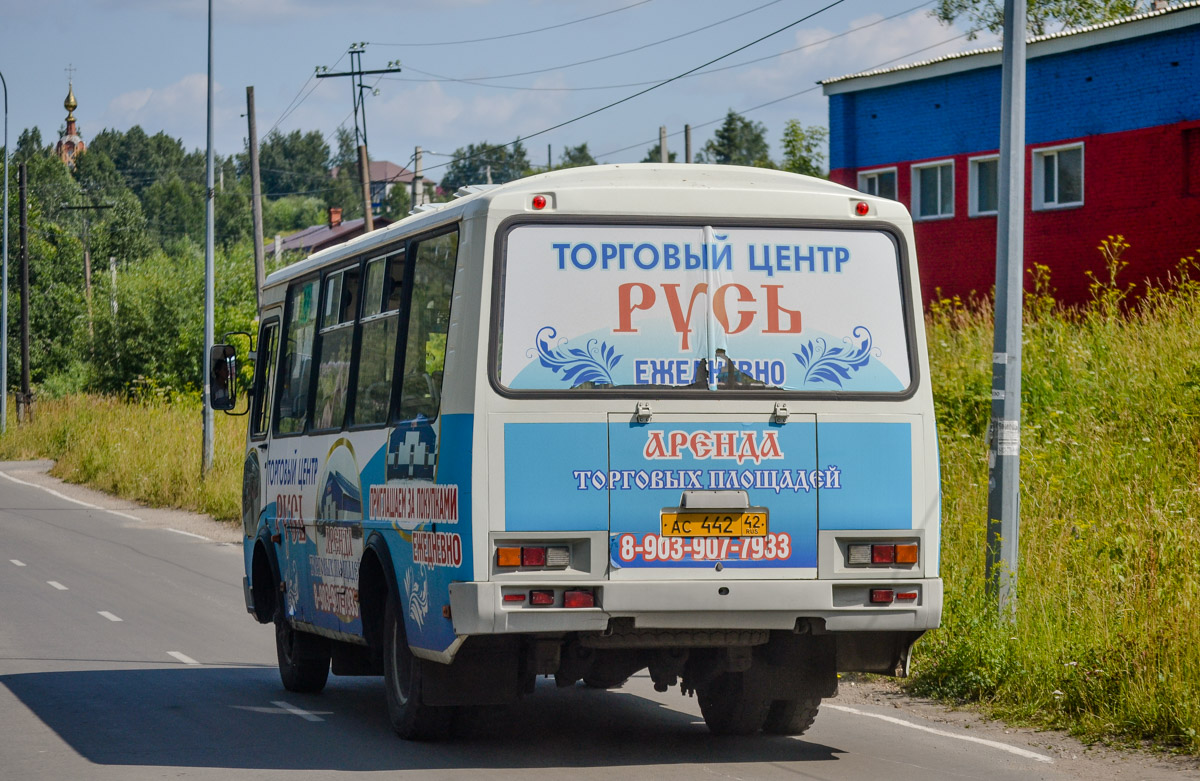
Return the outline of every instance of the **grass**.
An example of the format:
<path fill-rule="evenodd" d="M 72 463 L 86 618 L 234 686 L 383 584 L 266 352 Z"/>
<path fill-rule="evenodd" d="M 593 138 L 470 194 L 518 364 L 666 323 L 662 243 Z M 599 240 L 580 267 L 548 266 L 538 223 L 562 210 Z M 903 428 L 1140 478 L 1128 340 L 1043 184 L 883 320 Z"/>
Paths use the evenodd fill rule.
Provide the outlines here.
<path fill-rule="evenodd" d="M 1109 280 L 1093 279 L 1094 305 L 1078 312 L 1057 311 L 1042 279 L 1027 309 L 1023 354 L 1020 550 L 1016 614 L 1012 622 L 1000 622 L 995 601 L 987 595 L 984 571 L 987 496 L 986 431 L 990 410 L 992 319 L 988 308 L 943 300 L 927 320 L 942 461 L 943 513 L 942 575 L 948 588 L 943 627 L 918 643 L 910 687 L 915 693 L 981 703 L 994 715 L 1013 721 L 1066 729 L 1088 740 L 1147 741 L 1190 753 L 1200 752 L 1200 494 L 1198 463 L 1200 448 L 1200 285 L 1183 271 L 1170 293 L 1152 286 L 1133 310 L 1116 280 L 1123 250 L 1119 238 L 1102 246 L 1110 265 Z"/>
<path fill-rule="evenodd" d="M 991 714 L 1011 721 L 1066 729 L 1087 740 L 1148 741 L 1188 753 L 1200 753 L 1200 417 L 1200 283 L 1183 273 L 1169 294 L 1152 286 L 1132 309 L 1119 282 L 1124 244 L 1115 239 L 1102 246 L 1110 265 L 1107 279 L 1093 279 L 1094 305 L 1072 313 L 1056 309 L 1044 270 L 1038 270 L 1027 304 L 1023 369 L 1022 504 L 1017 609 L 1013 622 L 1001 622 L 984 580 L 987 466 L 985 434 L 990 414 L 992 320 L 989 306 L 944 300 L 932 306 L 927 321 L 942 462 L 943 512 L 942 574 L 947 588 L 943 627 L 918 642 L 909 687 L 917 694 L 978 703 Z M 53 458 L 55 475 L 146 503 L 198 510 L 228 521 L 238 518 L 245 419 L 216 415 L 216 459 L 210 479 L 199 480 L 201 413 L 196 400 L 129 402 L 86 396 L 41 402 L 33 425 L 13 426 L 0 441 L 0 459 Z"/>
<path fill-rule="evenodd" d="M 14 400 L 9 399 L 9 430 L 0 440 L 0 460 L 52 459 L 56 462 L 50 473 L 60 478 L 154 506 L 179 508 L 206 513 L 222 521 L 240 520 L 241 482 L 246 418 L 217 413 L 214 417 L 214 466 L 207 479 L 200 479 L 202 444 L 202 415 L 199 400 L 181 397 L 171 401 L 156 399 L 133 403 L 113 397 L 81 395 L 37 402 L 33 423 L 17 425 Z"/>

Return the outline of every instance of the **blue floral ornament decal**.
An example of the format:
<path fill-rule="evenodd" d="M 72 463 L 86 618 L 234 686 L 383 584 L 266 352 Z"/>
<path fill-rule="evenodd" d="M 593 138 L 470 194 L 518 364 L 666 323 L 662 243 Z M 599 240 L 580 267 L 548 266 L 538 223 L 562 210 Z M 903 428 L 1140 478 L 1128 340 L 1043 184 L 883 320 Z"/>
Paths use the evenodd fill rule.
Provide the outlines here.
<path fill-rule="evenodd" d="M 535 348 L 542 365 L 557 374 L 561 369 L 563 382 L 570 382 L 573 388 L 588 382 L 607 385 L 616 385 L 611 373 L 624 355 L 615 354 L 615 348 L 597 339 L 589 339 L 584 347 L 566 347 L 566 339 L 560 339 L 557 345 L 551 344 L 558 334 L 552 326 L 546 326 L 539 329 L 536 336 Z M 534 350 L 529 350 L 531 358 Z"/>
<path fill-rule="evenodd" d="M 829 348 L 824 338 L 811 339 L 798 353 L 792 354 L 805 370 L 804 383 L 828 381 L 842 388 L 842 380 L 849 380 L 852 372 L 856 372 L 868 364 L 872 353 L 872 336 L 865 326 L 858 326 L 853 329 L 853 337 L 845 337 L 846 346 Z"/>

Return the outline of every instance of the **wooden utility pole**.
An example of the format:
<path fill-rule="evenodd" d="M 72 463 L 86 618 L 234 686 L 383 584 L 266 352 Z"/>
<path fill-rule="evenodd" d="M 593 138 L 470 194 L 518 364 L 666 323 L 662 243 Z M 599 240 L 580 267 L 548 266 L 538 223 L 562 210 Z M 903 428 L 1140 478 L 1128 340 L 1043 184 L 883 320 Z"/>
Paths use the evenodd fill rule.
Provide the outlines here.
<path fill-rule="evenodd" d="M 373 217 L 369 169 L 369 164 L 366 145 L 358 145 L 358 156 L 360 176 L 364 203 L 364 232 L 373 232 Z"/>
<path fill-rule="evenodd" d="M 32 421 L 32 401 L 29 359 L 29 280 L 28 257 L 28 211 L 27 188 L 27 164 L 23 162 L 19 167 L 19 236 L 21 303 L 20 309 L 21 331 L 21 390 L 16 399 L 18 424 L 23 420 Z"/>
<path fill-rule="evenodd" d="M 689 124 L 685 124 L 684 132 L 685 140 L 685 162 L 690 165 L 693 162 L 692 149 L 691 128 Z"/>
<path fill-rule="evenodd" d="M 251 175 L 252 197 L 252 212 L 256 305 L 261 306 L 261 292 L 265 282 L 265 268 L 261 187 L 254 99 L 254 86 L 246 87 L 247 98 L 248 135 L 249 141 L 249 162 Z"/>
<path fill-rule="evenodd" d="M 94 322 L 92 292 L 92 273 L 90 253 L 90 222 L 87 212 L 92 211 L 101 211 L 113 208 L 113 204 L 99 204 L 76 206 L 62 204 L 61 209 L 84 212 L 82 237 L 84 254 L 84 288 L 88 319 L 89 343 L 94 353 Z"/>
<path fill-rule="evenodd" d="M 351 77 L 355 124 L 355 140 L 358 151 L 360 178 L 363 188 L 365 220 L 364 227 L 367 232 L 373 231 L 373 225 L 367 147 L 368 147 L 364 92 L 373 89 L 363 84 L 363 75 L 395 73 L 401 72 L 398 61 L 389 62 L 388 67 L 383 69 L 363 70 L 361 64 L 361 56 L 365 48 L 366 43 L 351 44 L 348 52 L 351 59 L 351 69 L 346 72 L 327 72 L 318 67 L 315 78 Z M 361 111 L 361 131 L 359 116 Z"/>
<path fill-rule="evenodd" d="M 418 206 L 422 205 L 424 201 L 423 178 L 423 148 L 419 145 L 415 147 L 414 161 L 414 169 L 412 183 L 412 190 L 411 209 L 415 210 Z"/>

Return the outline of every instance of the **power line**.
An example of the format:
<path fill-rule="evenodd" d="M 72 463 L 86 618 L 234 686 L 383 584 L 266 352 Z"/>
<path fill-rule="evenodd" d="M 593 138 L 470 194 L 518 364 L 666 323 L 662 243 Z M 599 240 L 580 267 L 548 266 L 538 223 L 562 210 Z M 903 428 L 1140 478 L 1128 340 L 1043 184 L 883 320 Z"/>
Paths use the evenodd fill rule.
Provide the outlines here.
<path fill-rule="evenodd" d="M 474 77 L 467 79 L 449 79 L 453 81 L 486 81 L 545 73 L 597 62 L 610 59 L 650 48 L 698 33 L 748 15 L 783 1 L 784 0 L 770 0 L 768 2 L 737 14 L 685 32 L 628 49 L 600 56 L 561 65 L 515 73 Z M 406 68 L 413 69 L 406 65 Z"/>
<path fill-rule="evenodd" d="M 513 38 L 569 26 L 616 13 L 649 3 L 652 0 L 638 0 L 640 1 L 619 8 L 585 17 L 571 21 L 525 31 L 494 36 L 463 40 L 428 43 L 386 43 L 372 42 L 372 45 L 402 47 L 422 47 L 445 46 L 476 43 Z"/>
<path fill-rule="evenodd" d="M 617 106 L 675 81 L 746 49 L 804 22 L 840 4 L 846 0 L 833 0 L 835 1 L 807 15 L 741 46 L 675 76 L 657 83 L 623 98 L 583 114 L 528 135 L 524 139 L 533 138 L 563 127 Z M 428 170 L 444 167 L 459 161 L 483 155 L 493 150 L 510 146 L 523 140 L 519 137 L 512 142 L 493 146 L 466 157 L 456 158 L 446 163 L 431 166 Z"/>
<path fill-rule="evenodd" d="M 864 70 L 873 70 L 961 39 L 969 37 L 970 33 L 964 33 L 934 44 L 918 49 L 897 57 L 872 65 Z M 744 115 L 798 96 L 816 91 L 822 85 L 818 84 L 814 86 L 735 112 Z M 660 138 L 656 137 L 607 152 L 595 154 L 595 158 L 601 158 L 658 142 Z M 692 129 L 703 128 L 724 121 L 724 116 L 704 122 L 690 125 Z M 683 131 L 669 133 L 667 137 L 674 137 L 682 135 Z"/>
<path fill-rule="evenodd" d="M 410 71 L 432 77 L 424 79 L 397 77 L 385 77 L 385 80 L 418 83 L 460 83 L 489 88 L 526 91 L 565 92 L 593 91 L 643 86 L 655 83 L 655 80 L 606 85 L 597 85 L 581 87 L 540 87 L 517 85 L 492 84 L 474 80 L 454 78 L 406 66 Z M 690 74 L 686 78 L 699 77 L 734 69 L 780 57 L 842 38 L 859 31 L 876 26 L 932 4 L 935 0 L 926 1 L 900 12 L 817 41 L 812 42 L 770 55 Z"/>

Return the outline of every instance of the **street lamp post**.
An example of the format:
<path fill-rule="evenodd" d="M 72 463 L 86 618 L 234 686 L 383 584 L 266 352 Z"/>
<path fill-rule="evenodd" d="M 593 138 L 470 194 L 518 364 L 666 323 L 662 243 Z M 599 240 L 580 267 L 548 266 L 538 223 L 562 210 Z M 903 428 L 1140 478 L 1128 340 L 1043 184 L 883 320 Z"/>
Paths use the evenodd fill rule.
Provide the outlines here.
<path fill-rule="evenodd" d="M 7 366 L 8 344 L 8 263 L 9 183 L 8 161 L 10 154 L 7 131 L 8 127 L 7 83 L 0 71 L 0 85 L 3 85 L 4 97 L 4 133 L 2 245 L 2 269 L 0 283 L 0 433 L 5 433 L 7 424 Z"/>

